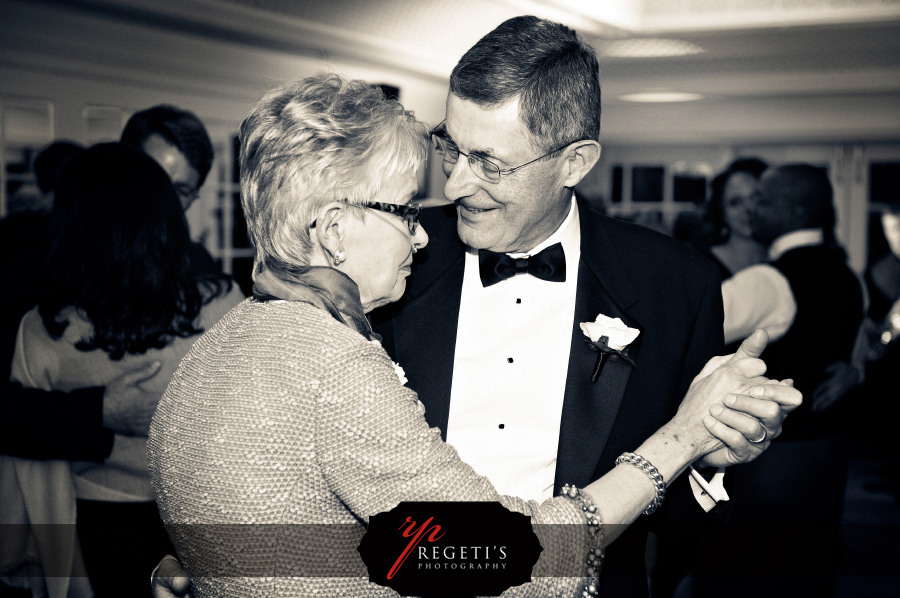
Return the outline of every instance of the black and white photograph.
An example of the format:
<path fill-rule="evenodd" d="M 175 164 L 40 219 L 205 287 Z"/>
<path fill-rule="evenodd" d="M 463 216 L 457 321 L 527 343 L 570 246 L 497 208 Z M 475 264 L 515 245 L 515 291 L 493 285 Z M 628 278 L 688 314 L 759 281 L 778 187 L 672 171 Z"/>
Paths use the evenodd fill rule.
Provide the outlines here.
<path fill-rule="evenodd" d="M 900 463 L 895 406 L 900 394 L 900 0 L 0 0 L 0 260 L 5 281 L 0 364 L 0 598 L 369 597 L 900 598 Z"/>

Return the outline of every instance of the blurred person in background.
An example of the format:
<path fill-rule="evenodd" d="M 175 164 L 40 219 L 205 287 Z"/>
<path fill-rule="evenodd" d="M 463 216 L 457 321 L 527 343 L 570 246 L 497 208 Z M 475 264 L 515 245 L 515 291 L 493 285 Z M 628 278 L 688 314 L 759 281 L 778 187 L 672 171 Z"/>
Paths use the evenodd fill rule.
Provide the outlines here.
<path fill-rule="evenodd" d="M 128 120 L 121 134 L 120 142 L 139 149 L 154 159 L 164 169 L 171 179 L 182 207 L 186 212 L 197 198 L 210 170 L 214 156 L 212 143 L 203 123 L 191 112 L 169 105 L 159 105 L 134 113 Z"/>
<path fill-rule="evenodd" d="M 678 240 L 686 243 L 713 261 L 719 268 L 722 279 L 727 279 L 735 272 L 765 259 L 765 247 L 753 238 L 749 220 L 749 210 L 758 179 L 768 164 L 757 158 L 739 158 L 732 161 L 727 168 L 714 177 L 709 186 L 709 196 L 701 211 L 685 211 L 678 214 L 673 227 L 672 235 Z"/>
<path fill-rule="evenodd" d="M 61 168 L 69 158 L 83 151 L 82 145 L 59 140 L 37 154 L 33 168 L 42 199 L 30 205 L 28 211 L 13 213 L 0 221 L 0 250 L 3 278 L 15 291 L 6 294 L 0 334 L 0 374 L 3 386 L 0 396 L 0 454 L 35 459 L 64 459 L 102 461 L 110 453 L 115 432 L 129 434 L 139 428 L 145 435 L 159 393 L 147 393 L 137 383 L 156 372 L 152 364 L 111 381 L 109 388 L 85 388 L 68 393 L 25 388 L 19 383 L 10 381 L 10 371 L 19 323 L 27 311 L 37 304 L 45 272 L 44 266 L 50 242 L 48 230 L 51 210 Z"/>
<path fill-rule="evenodd" d="M 851 360 L 833 363 L 828 369 L 831 376 L 816 389 L 812 397 L 812 410 L 817 413 L 835 411 L 834 417 L 840 417 L 853 422 L 853 427 L 864 447 L 872 449 L 874 457 L 886 459 L 881 472 L 881 479 L 870 483 L 870 489 L 889 493 L 900 503 L 900 451 L 893 440 L 894 432 L 892 419 L 877 419 L 873 422 L 865 414 L 892 409 L 900 390 L 900 294 L 900 205 L 887 205 L 879 218 L 880 230 L 889 249 L 884 256 L 878 257 L 867 269 L 864 276 L 869 302 L 866 316 L 859 331 Z"/>
<path fill-rule="evenodd" d="M 120 141 L 142 151 L 153 158 L 169 175 L 183 209 L 187 211 L 196 200 L 211 168 L 214 156 L 214 151 L 211 140 L 205 127 L 198 117 L 191 112 L 169 105 L 159 105 L 133 113 L 122 131 Z M 192 242 L 191 247 L 194 262 L 211 272 L 220 272 L 220 268 L 202 242 Z"/>
<path fill-rule="evenodd" d="M 739 158 L 730 163 L 728 167 L 714 178 L 710 186 L 710 196 L 705 216 L 711 227 L 712 235 L 706 248 L 707 254 L 719 266 L 723 281 L 736 272 L 754 264 L 762 262 L 766 257 L 766 246 L 754 238 L 750 222 L 750 210 L 758 180 L 767 167 L 766 163 L 756 158 Z"/>
<path fill-rule="evenodd" d="M 227 277 L 206 271 L 194 263 L 183 207 L 168 176 L 156 162 L 133 148 L 119 143 L 97 145 L 72 158 L 62 171 L 50 222 L 50 245 L 38 306 L 22 317 L 12 367 L 12 378 L 28 387 L 63 391 L 103 385 L 143 365 L 160 372 L 145 384 L 160 397 L 178 363 L 195 339 L 244 297 Z M 2 563 L 24 568 L 24 572 L 5 571 L 6 581 L 48 591 L 51 596 L 87 595 L 85 571 L 96 596 L 138 596 L 147 594 L 146 570 L 171 549 L 156 508 L 147 470 L 146 435 L 116 435 L 109 457 L 101 463 L 2 458 L 3 523 L 65 524 L 7 528 L 19 531 L 15 538 L 4 538 Z M 43 577 L 34 574 L 35 567 L 43 567 Z M 77 541 L 71 533 L 77 521 Z"/>
<path fill-rule="evenodd" d="M 0 258 L 2 262 L 2 279 L 16 292 L 6 293 L 0 335 L 0 378 L 4 383 L 8 380 L 16 333 L 21 317 L 36 304 L 49 242 L 48 234 L 49 216 L 61 168 L 70 157 L 81 152 L 83 147 L 70 141 L 58 141 L 51 144 L 38 153 L 34 161 L 33 170 L 40 195 L 27 205 L 19 205 L 17 211 L 11 211 L 0 223 Z"/>
<path fill-rule="evenodd" d="M 0 434 L 0 453 L 34 459 L 63 459 L 101 462 L 110 455 L 115 435 L 146 435 L 159 393 L 148 391 L 143 384 L 158 371 L 152 362 L 114 378 L 107 386 L 78 389 L 66 394 L 58 392 L 48 393 L 15 385 L 9 387 L 2 402 L 4 434 Z M 202 122 L 191 112 L 167 105 L 158 105 L 132 114 L 121 134 L 121 142 L 150 155 L 169 175 L 183 209 L 187 210 L 197 198 L 211 168 L 214 152 L 210 138 Z M 44 237 L 44 233 L 23 232 L 22 223 L 7 226 L 5 220 L 0 223 L 11 234 L 2 236 L 4 248 L 12 273 L 7 277 L 15 280 L 19 291 L 11 299 L 18 307 L 7 321 L 4 367 L 10 367 L 15 335 L 21 316 L 36 303 L 44 251 L 18 240 Z M 62 159 L 81 146 L 61 141 L 49 147 L 35 160 L 35 174 L 42 189 L 50 189 L 55 183 L 57 169 Z M 219 274 L 222 270 L 201 242 L 192 242 L 189 249 L 194 268 L 211 274 Z"/>
<path fill-rule="evenodd" d="M 770 332 L 774 340 L 766 349 L 767 375 L 777 377 L 790 371 L 797 389 L 809 397 L 828 376 L 827 367 L 836 361 L 849 360 L 863 312 L 863 294 L 856 276 L 846 263 L 846 254 L 835 238 L 835 213 L 832 188 L 825 170 L 806 164 L 791 164 L 768 169 L 761 178 L 749 217 L 755 238 L 768 246 L 769 262 L 744 269 L 724 283 L 726 340 L 740 334 L 735 324 L 764 327 L 760 322 L 773 314 L 778 327 Z M 717 530 L 698 564 L 704 571 L 698 578 L 700 595 L 755 596 L 770 595 L 776 582 L 781 595 L 833 595 L 840 550 L 839 528 L 848 461 L 844 431 L 847 423 L 814 411 L 805 401 L 764 456 L 736 471 L 735 494 L 742 498 L 735 502 L 728 525 Z M 773 546 L 763 546 L 763 539 L 773 535 L 779 539 Z M 746 570 L 762 572 L 754 577 L 740 573 Z"/>

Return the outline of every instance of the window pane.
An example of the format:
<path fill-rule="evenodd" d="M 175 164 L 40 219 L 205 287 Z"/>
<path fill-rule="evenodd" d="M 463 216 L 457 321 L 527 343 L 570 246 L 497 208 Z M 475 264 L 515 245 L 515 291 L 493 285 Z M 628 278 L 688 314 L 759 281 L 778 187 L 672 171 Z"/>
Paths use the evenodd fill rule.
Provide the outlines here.
<path fill-rule="evenodd" d="M 896 206 L 900 204 L 900 162 L 884 162 L 870 164 L 869 179 L 869 193 L 870 203 L 876 203 Z"/>
<path fill-rule="evenodd" d="M 664 167 L 636 166 L 632 168 L 632 202 L 663 202 L 664 179 L 665 171 Z"/>
<path fill-rule="evenodd" d="M 41 147 L 50 143 L 53 139 L 52 103 L 48 100 L 20 98 L 11 98 L 3 100 L 3 136 L 6 143 L 11 145 L 24 144 Z"/>
<path fill-rule="evenodd" d="M 120 137 L 125 124 L 125 112 L 121 108 L 105 106 L 85 106 L 82 112 L 85 126 L 87 144 L 91 145 L 96 143 L 118 141 Z"/>
<path fill-rule="evenodd" d="M 618 165 L 612 168 L 612 178 L 611 201 L 614 203 L 619 203 L 622 201 L 623 187 L 623 170 L 622 166 Z"/>
<path fill-rule="evenodd" d="M 233 217 L 232 240 L 232 247 L 237 248 L 247 248 L 251 247 L 246 222 L 243 211 L 240 198 L 240 193 L 234 192 L 232 195 Z"/>
<path fill-rule="evenodd" d="M 706 189 L 707 181 L 705 177 L 682 174 L 676 174 L 673 180 L 673 198 L 675 202 L 690 202 L 699 205 L 704 203 L 706 195 Z"/>

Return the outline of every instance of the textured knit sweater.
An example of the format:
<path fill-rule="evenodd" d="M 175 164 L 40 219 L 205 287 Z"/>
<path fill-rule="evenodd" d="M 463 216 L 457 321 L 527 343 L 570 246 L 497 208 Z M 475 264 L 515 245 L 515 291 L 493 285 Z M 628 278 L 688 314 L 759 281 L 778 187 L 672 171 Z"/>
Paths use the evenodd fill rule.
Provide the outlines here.
<path fill-rule="evenodd" d="M 150 471 L 160 510 L 184 566 L 191 575 L 194 596 L 393 596 L 393 591 L 368 582 L 366 570 L 356 550 L 369 517 L 406 501 L 500 501 L 508 508 L 530 515 L 533 523 L 566 523 L 586 530 L 581 506 L 567 498 L 555 498 L 540 504 L 498 495 L 487 479 L 475 473 L 425 420 L 416 394 L 403 385 L 391 360 L 379 344 L 368 340 L 307 303 L 279 301 L 261 302 L 250 299 L 235 308 L 196 342 L 179 366 L 153 419 L 149 444 Z M 555 544 L 538 531 L 545 552 L 534 573 L 560 571 L 560 563 L 584 563 L 584 545 L 565 539 Z M 516 595 L 574 596 L 585 579 L 545 578 L 510 591 Z"/>

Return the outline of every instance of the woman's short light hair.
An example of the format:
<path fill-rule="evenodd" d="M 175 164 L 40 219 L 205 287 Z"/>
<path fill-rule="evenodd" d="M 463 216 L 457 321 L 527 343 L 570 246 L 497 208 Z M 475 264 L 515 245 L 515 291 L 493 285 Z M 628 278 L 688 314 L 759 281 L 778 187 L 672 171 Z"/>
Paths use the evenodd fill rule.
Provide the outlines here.
<path fill-rule="evenodd" d="M 250 238 L 256 250 L 255 268 L 266 267 L 276 273 L 288 274 L 309 263 L 313 249 L 309 228 L 321 208 L 329 202 L 345 200 L 352 205 L 368 201 L 394 176 L 423 169 L 427 153 L 426 128 L 395 100 L 387 100 L 380 89 L 362 81 L 344 79 L 333 73 L 291 82 L 269 92 L 242 123 L 240 137 L 241 198 Z"/>

